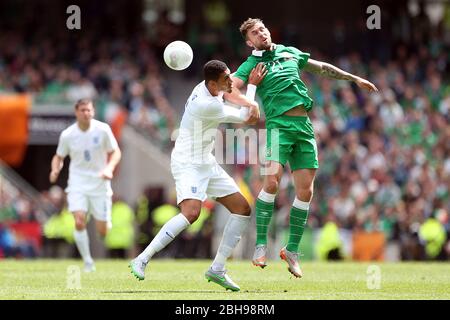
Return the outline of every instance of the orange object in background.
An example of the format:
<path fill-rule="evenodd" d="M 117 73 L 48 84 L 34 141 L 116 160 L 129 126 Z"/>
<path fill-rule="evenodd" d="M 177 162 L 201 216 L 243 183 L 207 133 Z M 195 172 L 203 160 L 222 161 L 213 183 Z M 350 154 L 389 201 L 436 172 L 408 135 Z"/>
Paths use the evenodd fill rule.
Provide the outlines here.
<path fill-rule="evenodd" d="M 115 115 L 110 124 L 112 132 L 119 143 L 120 145 L 120 141 L 123 127 L 125 126 L 128 116 L 128 115 L 127 111 L 122 108 L 118 111 L 117 111 Z"/>
<path fill-rule="evenodd" d="M 29 95 L 23 94 L 13 94 L 11 95 L 0 95 L 0 159 L 12 166 L 19 166 L 23 160 L 27 146 L 28 138 L 28 116 L 31 105 L 31 99 Z"/>
<path fill-rule="evenodd" d="M 352 239 L 352 259 L 356 261 L 384 261 L 385 241 L 385 236 L 383 232 L 354 232 Z"/>

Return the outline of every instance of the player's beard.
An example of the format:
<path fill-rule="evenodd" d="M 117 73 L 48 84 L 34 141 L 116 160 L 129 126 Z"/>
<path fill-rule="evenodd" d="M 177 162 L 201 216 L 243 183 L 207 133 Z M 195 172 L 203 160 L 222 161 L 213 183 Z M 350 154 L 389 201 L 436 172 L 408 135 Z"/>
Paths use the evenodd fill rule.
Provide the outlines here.
<path fill-rule="evenodd" d="M 262 41 L 257 48 L 256 46 L 254 47 L 258 50 L 270 50 L 272 45 L 272 42 L 270 41 L 268 41 L 267 44 L 263 42 Z"/>

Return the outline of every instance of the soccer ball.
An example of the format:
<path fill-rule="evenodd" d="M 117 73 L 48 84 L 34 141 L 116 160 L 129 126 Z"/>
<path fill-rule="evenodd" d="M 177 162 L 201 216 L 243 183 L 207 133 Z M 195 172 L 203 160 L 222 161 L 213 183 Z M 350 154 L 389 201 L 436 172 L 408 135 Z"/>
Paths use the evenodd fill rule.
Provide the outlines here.
<path fill-rule="evenodd" d="M 183 70 L 189 67 L 193 59 L 193 52 L 190 46 L 186 42 L 177 40 L 179 41 L 174 41 L 167 45 L 165 49 L 163 54 L 166 65 L 170 68 L 174 70 Z"/>

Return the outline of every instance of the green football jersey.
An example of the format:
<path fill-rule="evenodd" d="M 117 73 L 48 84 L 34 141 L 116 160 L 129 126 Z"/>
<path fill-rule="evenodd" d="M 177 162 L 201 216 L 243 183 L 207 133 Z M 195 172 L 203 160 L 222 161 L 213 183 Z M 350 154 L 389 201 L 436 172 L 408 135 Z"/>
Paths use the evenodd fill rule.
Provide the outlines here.
<path fill-rule="evenodd" d="M 312 108 L 313 100 L 309 97 L 307 88 L 300 78 L 300 73 L 308 61 L 310 54 L 301 51 L 294 47 L 288 47 L 277 44 L 274 50 L 269 51 L 259 50 L 253 50 L 252 55 L 248 57 L 246 61 L 240 65 L 234 76 L 239 78 L 246 82 L 252 69 L 260 62 L 264 63 L 268 71 L 267 75 L 258 86 L 256 92 L 262 101 L 265 114 L 267 120 L 280 115 L 293 108 L 299 105 L 303 105 L 308 112 Z"/>

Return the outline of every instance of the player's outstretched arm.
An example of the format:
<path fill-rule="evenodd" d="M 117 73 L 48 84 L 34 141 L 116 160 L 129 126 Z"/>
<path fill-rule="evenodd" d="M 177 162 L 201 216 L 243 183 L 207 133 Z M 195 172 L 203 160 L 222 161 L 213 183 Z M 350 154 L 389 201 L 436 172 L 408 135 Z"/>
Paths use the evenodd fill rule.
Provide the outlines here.
<path fill-rule="evenodd" d="M 267 74 L 268 71 L 263 63 L 258 63 L 252 70 L 249 75 L 248 82 L 246 97 L 252 100 L 255 100 L 256 91 L 256 87 L 260 84 Z M 252 117 L 253 113 L 251 108 L 249 108 L 248 112 L 250 116 L 245 122 L 245 124 L 252 125 L 256 124 L 260 117 L 260 112 L 259 108 L 255 110 L 256 112 L 256 117 Z"/>
<path fill-rule="evenodd" d="M 121 150 L 117 147 L 114 151 L 109 154 L 109 160 L 107 165 L 102 172 L 101 174 L 101 178 L 110 180 L 113 178 L 113 174 L 114 170 L 119 162 L 120 162 L 121 156 Z"/>
<path fill-rule="evenodd" d="M 374 84 L 367 80 L 342 70 L 335 66 L 328 63 L 323 62 L 311 59 L 309 59 L 304 69 L 306 71 L 324 76 L 332 79 L 353 81 L 361 88 L 371 91 L 379 91 Z"/>
<path fill-rule="evenodd" d="M 52 159 L 51 164 L 51 172 L 49 176 L 49 180 L 52 184 L 56 182 L 60 172 L 62 170 L 64 162 L 64 158 L 56 154 L 55 154 Z"/>
<path fill-rule="evenodd" d="M 232 91 L 231 93 L 225 92 L 224 95 L 224 99 L 233 104 L 249 107 L 256 105 L 257 105 L 255 101 L 248 99 L 245 95 L 241 93 L 240 89 L 244 86 L 245 82 L 240 79 L 236 77 L 232 76 L 233 86 Z"/>
<path fill-rule="evenodd" d="M 245 84 L 243 80 L 237 77 L 232 77 L 233 83 L 233 88 L 231 93 L 225 93 L 224 98 L 228 101 L 237 105 L 241 105 L 243 107 L 248 107 L 248 117 L 245 113 L 246 121 L 243 123 L 251 125 L 256 124 L 260 117 L 260 112 L 258 104 L 254 101 L 255 99 L 256 88 L 264 78 L 267 73 L 267 69 L 263 63 L 259 63 L 258 65 L 253 68 L 249 75 L 248 81 L 247 94 L 243 95 L 240 90 Z"/>
<path fill-rule="evenodd" d="M 259 118 L 259 107 L 256 101 L 250 99 L 241 93 L 240 89 L 244 86 L 244 81 L 236 77 L 232 77 L 233 84 L 232 93 L 224 93 L 224 97 L 227 101 L 240 106 L 249 108 L 249 116 L 250 116 L 249 120 L 256 122 Z"/>

